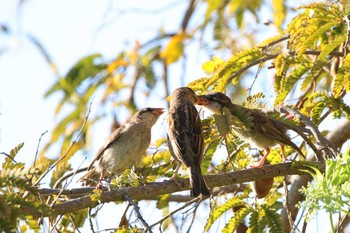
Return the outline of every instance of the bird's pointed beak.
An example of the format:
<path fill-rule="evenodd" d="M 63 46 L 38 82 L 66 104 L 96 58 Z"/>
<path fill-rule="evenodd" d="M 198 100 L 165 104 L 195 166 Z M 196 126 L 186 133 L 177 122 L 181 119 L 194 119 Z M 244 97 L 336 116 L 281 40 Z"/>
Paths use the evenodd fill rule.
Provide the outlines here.
<path fill-rule="evenodd" d="M 198 96 L 196 104 L 199 105 L 208 105 L 209 103 L 209 101 L 203 96 Z"/>
<path fill-rule="evenodd" d="M 157 115 L 162 115 L 160 114 L 164 113 L 165 109 L 163 108 L 154 108 L 153 111 L 153 113 Z"/>

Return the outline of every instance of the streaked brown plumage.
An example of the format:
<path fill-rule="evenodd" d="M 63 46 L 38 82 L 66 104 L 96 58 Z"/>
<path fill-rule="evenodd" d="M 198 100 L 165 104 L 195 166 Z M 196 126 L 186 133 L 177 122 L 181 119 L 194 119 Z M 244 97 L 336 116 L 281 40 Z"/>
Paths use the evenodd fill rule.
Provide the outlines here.
<path fill-rule="evenodd" d="M 199 96 L 199 100 L 197 103 L 207 108 L 216 114 L 222 114 L 223 107 L 226 107 L 234 116 L 238 112 L 245 112 L 252 117 L 252 124 L 244 129 L 240 127 L 232 127 L 236 133 L 240 138 L 248 143 L 256 145 L 257 148 L 265 150 L 265 154 L 257 166 L 250 166 L 261 168 L 270 152 L 270 148 L 278 144 L 282 147 L 281 148 L 284 160 L 286 159 L 284 153 L 284 145 L 290 146 L 295 150 L 301 155 L 304 156 L 300 149 L 292 142 L 287 132 L 288 129 L 279 121 L 269 116 L 258 110 L 250 109 L 245 108 L 239 105 L 232 103 L 229 97 L 222 93 L 218 92 L 210 94 Z"/>
<path fill-rule="evenodd" d="M 104 177 L 123 172 L 126 169 L 139 165 L 142 158 L 150 143 L 151 137 L 151 128 L 156 122 L 160 115 L 164 112 L 164 108 L 144 108 L 136 113 L 129 122 L 115 130 L 106 140 L 103 146 L 97 152 L 89 165 L 87 174 L 80 178 L 80 180 L 87 181 L 96 176 L 96 173 L 100 174 L 100 180 L 96 188 L 102 187 L 100 182 Z"/>
<path fill-rule="evenodd" d="M 196 197 L 201 194 L 204 196 L 210 196 L 210 192 L 203 178 L 200 165 L 203 154 L 204 143 L 202 135 L 201 122 L 197 111 L 194 105 L 197 101 L 197 96 L 191 88 L 183 87 L 175 90 L 171 96 L 170 105 L 167 121 L 167 132 L 169 149 L 173 158 L 186 166 L 189 170 L 190 176 L 189 176 L 191 188 L 191 196 Z M 177 167 L 175 174 L 176 174 L 179 167 Z"/>

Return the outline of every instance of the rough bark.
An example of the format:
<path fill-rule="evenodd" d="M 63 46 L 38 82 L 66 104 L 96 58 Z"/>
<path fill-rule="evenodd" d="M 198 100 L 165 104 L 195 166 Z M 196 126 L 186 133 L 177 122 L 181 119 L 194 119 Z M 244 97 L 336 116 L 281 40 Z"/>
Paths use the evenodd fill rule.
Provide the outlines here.
<path fill-rule="evenodd" d="M 172 181 L 156 182 L 148 184 L 144 186 L 126 188 L 109 191 L 104 191 L 101 195 L 99 201 L 92 201 L 90 197 L 93 189 L 91 188 L 63 190 L 57 190 L 39 189 L 38 191 L 43 197 L 47 197 L 49 195 L 57 194 L 62 191 L 61 195 L 69 194 L 76 195 L 81 192 L 85 192 L 86 196 L 68 200 L 52 206 L 52 212 L 57 215 L 61 215 L 90 207 L 94 207 L 101 203 L 120 201 L 125 201 L 125 195 L 127 195 L 134 200 L 153 200 L 162 195 L 190 189 L 189 188 L 189 183 L 188 179 L 177 179 L 176 184 Z M 228 173 L 204 176 L 208 186 L 211 188 L 224 186 L 253 181 L 270 177 L 293 175 L 298 175 L 302 176 L 307 174 L 300 170 L 308 170 L 309 168 L 298 162 L 287 163 L 265 166 L 264 169 L 247 169 Z M 320 166 L 319 162 L 314 164 Z M 41 217 L 41 212 L 37 214 Z M 43 213 L 45 217 L 47 214 Z"/>

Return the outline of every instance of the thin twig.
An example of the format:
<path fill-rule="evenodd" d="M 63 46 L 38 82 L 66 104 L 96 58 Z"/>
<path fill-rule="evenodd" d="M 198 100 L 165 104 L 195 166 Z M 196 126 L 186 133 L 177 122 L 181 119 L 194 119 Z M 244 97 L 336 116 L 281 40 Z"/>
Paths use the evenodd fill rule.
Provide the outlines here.
<path fill-rule="evenodd" d="M 199 205 L 202 200 L 200 200 L 197 205 L 196 204 L 193 212 L 193 214 L 192 219 L 188 229 L 186 232 L 187 233 L 189 233 L 193 225 L 196 215 Z"/>
<path fill-rule="evenodd" d="M 119 228 L 126 227 L 124 228 L 129 227 L 127 225 L 123 225 L 123 222 L 126 221 L 127 217 L 126 219 L 127 210 L 128 211 L 130 206 L 131 206 L 129 202 L 122 216 L 119 224 Z"/>
<path fill-rule="evenodd" d="M 77 232 L 81 233 L 81 232 L 76 225 L 76 224 L 73 218 L 72 214 L 69 213 L 68 215 L 74 227 Z"/>
<path fill-rule="evenodd" d="M 114 23 L 125 14 L 131 14 L 154 15 L 159 13 L 159 12 L 163 13 L 169 9 L 172 9 L 178 5 L 182 4 L 182 1 L 175 1 L 166 5 L 160 6 L 160 7 L 156 9 L 152 9 L 148 10 L 143 7 L 138 8 L 120 9 L 113 9 L 112 7 L 108 7 L 108 11 L 105 14 L 110 10 L 116 14 L 111 16 L 110 16 L 108 20 L 106 20 L 102 19 L 102 22 L 98 28 L 98 31 L 95 32 L 97 33 L 101 30 L 108 26 L 112 23 Z M 107 14 L 106 17 L 102 17 L 106 19 L 108 15 Z M 115 1 L 111 1 L 112 4 Z"/>
<path fill-rule="evenodd" d="M 195 0 L 191 0 L 185 12 L 185 14 L 181 23 L 181 32 L 185 32 L 187 28 L 188 24 L 195 9 L 195 8 L 199 1 Z"/>
<path fill-rule="evenodd" d="M 94 226 L 93 225 L 92 218 L 91 214 L 92 208 L 88 208 L 88 214 L 89 224 L 91 232 L 95 233 Z"/>
<path fill-rule="evenodd" d="M 36 150 L 35 157 L 33 163 L 33 167 L 35 167 L 37 159 L 37 158 L 39 151 L 40 144 L 43 136 L 47 133 L 48 133 L 48 130 L 46 130 L 46 131 L 42 133 L 38 141 L 37 147 Z"/>
<path fill-rule="evenodd" d="M 53 187 L 53 189 L 57 189 L 62 183 L 65 180 L 82 172 L 87 171 L 88 167 L 83 167 L 85 168 L 80 168 L 67 174 L 63 176 L 59 179 L 58 179 Z"/>
<path fill-rule="evenodd" d="M 279 54 L 270 54 L 272 55 L 267 55 L 248 64 L 236 72 L 228 78 L 228 83 L 232 81 L 235 77 L 239 76 L 246 71 L 252 67 L 258 64 L 265 62 L 269 60 L 275 59 Z M 314 51 L 310 50 L 312 51 L 305 51 L 304 54 L 307 55 L 316 55 L 314 56 L 320 55 L 320 51 Z M 339 52 L 332 52 L 328 55 L 333 56 L 343 56 L 343 53 Z M 288 55 L 293 56 L 297 53 L 294 51 L 290 51 Z"/>
<path fill-rule="evenodd" d="M 198 202 L 202 197 L 200 196 L 196 198 L 195 198 L 190 201 L 186 203 L 182 206 L 169 213 L 158 221 L 154 223 L 151 225 L 149 226 L 152 228 L 157 225 L 162 223 L 162 222 L 176 213 L 181 210 L 194 203 Z"/>
<path fill-rule="evenodd" d="M 168 77 L 168 65 L 166 63 L 165 59 L 162 60 L 163 72 L 162 77 L 165 89 L 165 95 L 167 98 L 170 94 L 170 89 L 168 79 L 169 75 Z M 169 101 L 165 101 L 167 102 L 167 106 L 169 109 L 169 103 L 170 105 Z"/>
<path fill-rule="evenodd" d="M 293 220 L 291 214 L 290 208 L 288 204 L 289 197 L 289 193 L 287 185 L 286 177 L 284 177 L 283 185 L 285 194 L 285 198 L 284 207 L 287 213 L 289 223 L 290 227 L 290 229 L 294 229 L 293 224 Z"/>
<path fill-rule="evenodd" d="M 137 217 L 141 222 L 145 228 L 146 228 L 148 232 L 152 233 L 152 229 L 151 228 L 146 221 L 145 221 L 140 212 L 140 208 L 137 203 L 136 203 L 126 194 L 124 195 L 125 199 L 129 202 L 129 204 L 133 206 L 135 211 L 137 215 Z"/>
<path fill-rule="evenodd" d="M 308 86 L 305 90 L 303 94 L 298 97 L 298 100 L 295 105 L 298 109 L 302 108 L 302 106 L 306 100 L 308 95 L 310 95 L 310 91 L 311 92 L 315 91 L 317 79 L 320 78 L 320 77 L 324 70 L 322 69 L 321 69 L 317 71 L 317 73 L 312 76 L 312 81 L 310 82 Z"/>
<path fill-rule="evenodd" d="M 262 69 L 262 67 L 263 63 L 260 63 L 257 71 L 254 78 L 252 83 L 249 89 L 248 95 L 250 96 L 251 94 L 251 90 L 252 90 L 255 83 Z"/>
<path fill-rule="evenodd" d="M 89 105 L 88 111 L 85 117 L 85 119 L 81 128 L 78 134 L 71 144 L 67 151 L 54 163 L 50 166 L 49 167 L 39 178 L 33 185 L 34 186 L 35 186 L 40 183 L 43 178 L 59 163 L 66 157 L 77 141 L 80 137 L 83 132 L 84 129 L 88 120 L 89 116 L 91 112 L 91 107 L 93 100 L 92 100 Z"/>
<path fill-rule="evenodd" d="M 13 157 L 8 154 L 4 152 L 1 152 L 0 154 L 4 155 L 10 159 L 15 163 L 17 163 L 14 158 L 11 158 Z"/>
<path fill-rule="evenodd" d="M 317 156 L 317 158 L 320 157 L 322 157 L 322 153 L 321 152 L 314 144 L 303 132 L 300 128 L 294 125 L 289 124 L 285 123 L 283 123 L 284 126 L 289 129 L 294 131 L 295 132 L 304 139 L 304 140 L 311 148 Z"/>
<path fill-rule="evenodd" d="M 271 42 L 268 44 L 264 46 L 263 46 L 258 47 L 262 49 L 265 50 L 281 42 L 290 38 L 290 35 L 287 35 L 281 38 Z"/>
<path fill-rule="evenodd" d="M 53 231 L 56 227 L 59 222 L 63 217 L 63 215 L 59 216 L 55 223 L 54 223 L 49 231 L 49 233 L 52 233 Z"/>
<path fill-rule="evenodd" d="M 321 149 L 325 149 L 328 156 L 324 156 L 327 157 L 334 158 L 336 154 L 335 150 L 329 141 L 322 135 L 318 129 L 318 127 L 308 118 L 296 110 L 290 108 L 285 106 L 280 106 L 280 111 L 284 113 L 287 113 L 295 117 L 301 121 L 307 126 L 309 127 L 317 142 L 321 148 Z M 320 157 L 316 154 L 319 161 L 324 161 L 325 158 Z"/>

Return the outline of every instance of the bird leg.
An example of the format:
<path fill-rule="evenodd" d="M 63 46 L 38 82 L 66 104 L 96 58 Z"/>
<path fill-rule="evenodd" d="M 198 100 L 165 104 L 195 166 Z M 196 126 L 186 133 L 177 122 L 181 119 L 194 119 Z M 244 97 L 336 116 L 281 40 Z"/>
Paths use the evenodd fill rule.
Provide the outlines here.
<path fill-rule="evenodd" d="M 179 183 L 177 181 L 177 176 L 178 172 L 181 167 L 181 163 L 177 161 L 177 165 L 175 169 L 174 173 L 171 178 L 170 180 L 174 182 L 177 187 L 179 188 L 181 187 Z"/>
<path fill-rule="evenodd" d="M 176 162 L 176 167 L 174 173 L 171 177 L 170 179 L 176 183 L 177 173 L 179 173 L 180 167 L 181 167 L 181 163 L 180 162 Z"/>
<path fill-rule="evenodd" d="M 287 158 L 286 158 L 284 149 L 284 145 L 281 144 L 280 147 L 281 147 L 281 151 L 283 156 L 283 162 L 286 162 Z"/>
<path fill-rule="evenodd" d="M 97 190 L 101 190 L 102 188 L 102 181 L 104 177 L 104 171 L 102 171 L 99 179 L 96 187 Z"/>
<path fill-rule="evenodd" d="M 263 168 L 265 161 L 266 160 L 268 155 L 269 155 L 270 151 L 270 150 L 267 146 L 265 149 L 265 154 L 262 158 L 258 164 L 259 165 L 249 165 L 249 168 Z"/>

